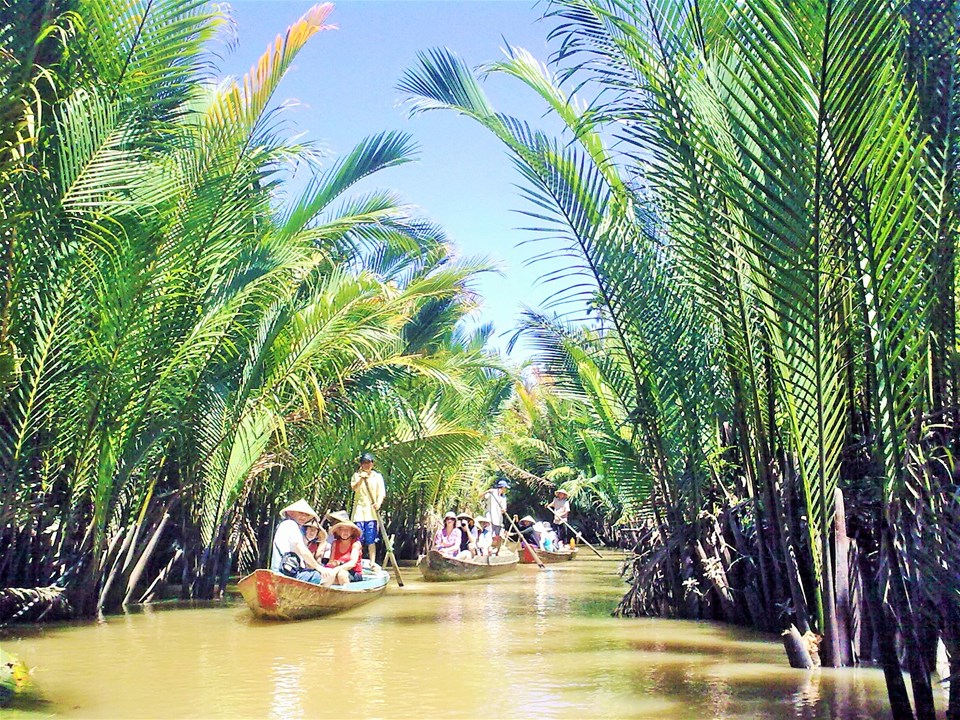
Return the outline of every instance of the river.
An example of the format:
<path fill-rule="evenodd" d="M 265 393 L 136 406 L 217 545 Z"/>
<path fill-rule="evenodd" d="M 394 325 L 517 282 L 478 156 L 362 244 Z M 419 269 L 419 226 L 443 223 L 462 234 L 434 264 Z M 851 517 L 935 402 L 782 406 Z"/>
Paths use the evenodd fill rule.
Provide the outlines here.
<path fill-rule="evenodd" d="M 586 558 L 541 570 L 531 565 L 488 581 L 428 584 L 421 581 L 415 568 L 405 569 L 405 588 L 392 584 L 386 597 L 336 616 L 311 621 L 275 623 L 254 620 L 239 598 L 211 607 L 149 609 L 97 623 L 5 630 L 2 646 L 31 665 L 40 700 L 3 712 L 4 717 L 199 718 L 436 718 L 600 718 L 708 719 L 787 718 L 851 720 L 889 717 L 882 673 L 875 669 L 801 671 L 789 669 L 778 639 L 717 624 L 645 619 L 616 619 L 609 616 L 625 589 L 613 559 Z"/>

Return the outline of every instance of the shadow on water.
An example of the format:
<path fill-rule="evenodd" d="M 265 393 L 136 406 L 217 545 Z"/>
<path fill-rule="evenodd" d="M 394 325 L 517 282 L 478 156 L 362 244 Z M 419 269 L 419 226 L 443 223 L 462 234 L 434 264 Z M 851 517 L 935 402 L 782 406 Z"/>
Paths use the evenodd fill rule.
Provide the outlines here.
<path fill-rule="evenodd" d="M 610 615 L 625 589 L 614 560 L 577 561 L 541 570 L 529 565 L 488 581 L 428 584 L 406 574 L 406 588 L 392 584 L 382 599 L 328 618 L 290 623 L 255 621 L 243 604 L 231 599 L 211 607 L 187 607 L 113 617 L 100 624 L 68 625 L 17 634 L 10 649 L 34 668 L 35 681 L 47 703 L 16 710 L 22 717 L 458 717 L 518 718 L 611 717 L 699 719 L 781 718 L 857 720 L 888 715 L 882 674 L 874 670 L 800 672 L 787 667 L 778 639 L 708 623 L 614 618 Z"/>

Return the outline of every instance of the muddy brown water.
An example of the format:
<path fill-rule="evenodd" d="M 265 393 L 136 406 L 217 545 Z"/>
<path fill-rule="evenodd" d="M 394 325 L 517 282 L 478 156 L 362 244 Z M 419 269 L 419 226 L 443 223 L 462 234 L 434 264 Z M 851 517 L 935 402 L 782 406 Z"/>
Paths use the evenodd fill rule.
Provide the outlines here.
<path fill-rule="evenodd" d="M 789 669 L 777 638 L 709 623 L 615 618 L 609 616 L 626 587 L 616 573 L 617 558 L 585 558 L 540 570 L 531 565 L 488 581 L 428 584 L 420 581 L 416 569 L 406 569 L 403 590 L 392 583 L 386 597 L 333 617 L 284 624 L 254 620 L 239 597 L 211 607 L 156 609 L 109 618 L 104 623 L 6 630 L 1 644 L 32 667 L 39 699 L 1 713 L 4 717 L 195 718 L 437 718 L 677 718 L 704 719 L 789 718 L 850 720 L 889 717 L 882 673 L 875 669 L 802 671 Z"/>

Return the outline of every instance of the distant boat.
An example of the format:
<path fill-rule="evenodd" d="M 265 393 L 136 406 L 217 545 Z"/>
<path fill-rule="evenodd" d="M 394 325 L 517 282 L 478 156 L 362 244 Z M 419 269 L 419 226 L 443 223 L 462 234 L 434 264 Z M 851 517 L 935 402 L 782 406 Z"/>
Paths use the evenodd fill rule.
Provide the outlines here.
<path fill-rule="evenodd" d="M 259 569 L 239 581 L 238 588 L 254 615 L 259 618 L 282 620 L 297 620 L 323 616 L 361 605 L 383 595 L 389 580 L 389 574 L 384 570 L 364 570 L 364 580 L 341 586 L 323 586 L 294 579 L 266 569 Z"/>
<path fill-rule="evenodd" d="M 558 563 L 572 560 L 576 557 L 577 551 L 576 549 L 557 552 L 535 548 L 536 555 L 543 564 L 547 564 Z M 528 548 L 523 547 L 520 553 L 520 563 L 525 564 L 532 564 L 537 562 Z"/>
<path fill-rule="evenodd" d="M 485 578 L 505 573 L 515 568 L 519 562 L 519 558 L 515 553 L 503 550 L 500 555 L 484 556 L 467 560 L 458 560 L 445 557 L 435 550 L 431 550 L 419 560 L 418 566 L 425 580 L 430 581 L 451 581 L 477 579 Z"/>

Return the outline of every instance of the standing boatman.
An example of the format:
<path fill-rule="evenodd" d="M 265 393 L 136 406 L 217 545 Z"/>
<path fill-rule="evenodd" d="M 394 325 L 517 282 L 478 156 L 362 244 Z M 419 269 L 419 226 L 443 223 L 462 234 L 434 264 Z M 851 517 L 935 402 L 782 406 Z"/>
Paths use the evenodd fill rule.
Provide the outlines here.
<path fill-rule="evenodd" d="M 482 496 L 485 506 L 485 516 L 489 518 L 493 534 L 492 553 L 497 554 L 502 543 L 504 518 L 507 512 L 507 505 L 506 492 L 510 485 L 504 478 L 496 483 L 494 487 L 487 490 Z"/>
<path fill-rule="evenodd" d="M 555 492 L 555 497 L 546 507 L 554 513 L 554 524 L 557 529 L 557 533 L 562 542 L 568 543 L 570 538 L 570 533 L 566 524 L 570 513 L 570 507 L 569 494 L 564 488 L 558 488 Z"/>
<path fill-rule="evenodd" d="M 371 452 L 363 452 L 359 459 L 359 468 L 353 475 L 351 479 L 351 487 L 354 492 L 353 522 L 361 529 L 361 541 L 367 548 L 368 557 L 372 566 L 376 564 L 376 543 L 379 539 L 379 531 L 377 519 L 377 514 L 385 498 L 385 486 L 383 476 L 373 469 L 375 458 Z"/>

